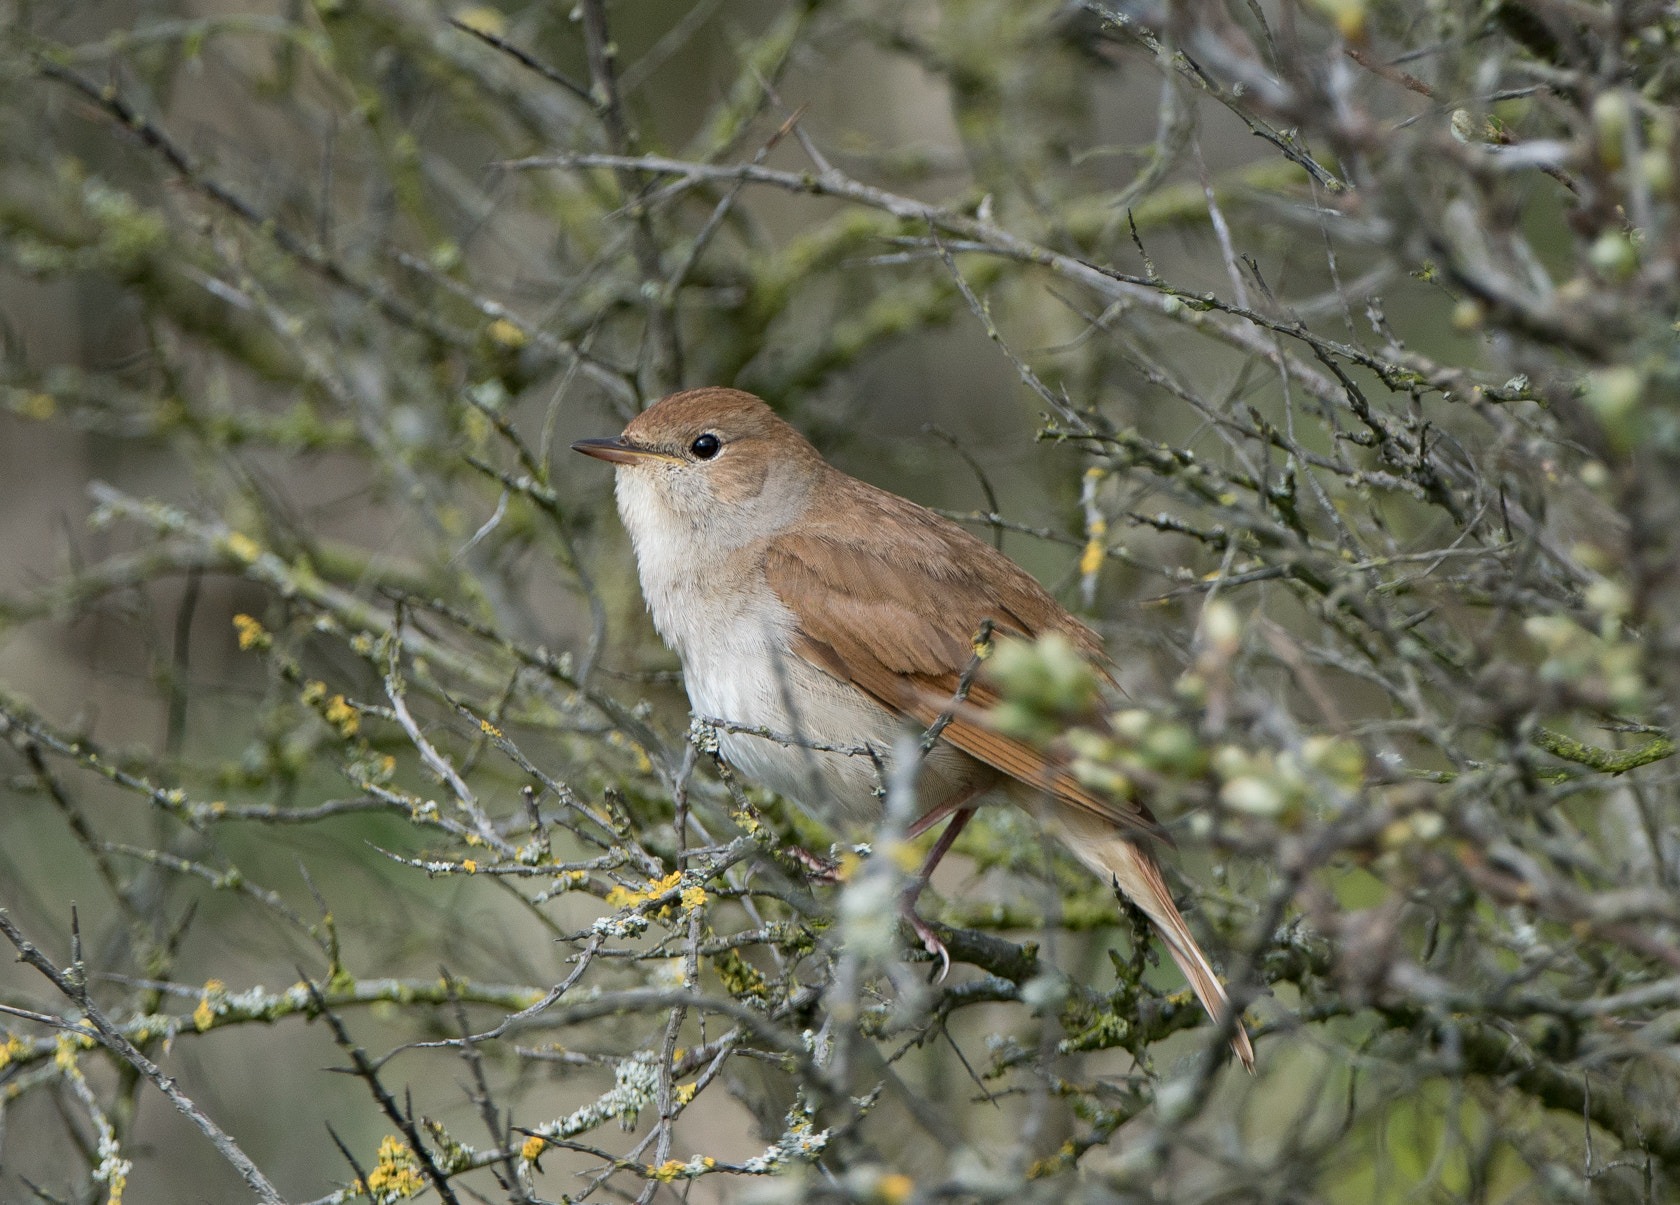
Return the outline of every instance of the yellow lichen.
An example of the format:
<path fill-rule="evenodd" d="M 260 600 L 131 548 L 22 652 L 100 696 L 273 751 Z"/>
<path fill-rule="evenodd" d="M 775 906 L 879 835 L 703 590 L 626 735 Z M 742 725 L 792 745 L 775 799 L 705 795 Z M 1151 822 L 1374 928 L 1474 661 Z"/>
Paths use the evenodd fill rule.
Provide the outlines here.
<path fill-rule="evenodd" d="M 621 908 L 635 905 L 665 895 L 676 887 L 681 881 L 682 873 L 678 871 L 656 881 L 650 881 L 645 889 L 638 891 L 633 891 L 621 886 L 613 888 L 606 897 L 606 902 L 610 905 Z"/>
<path fill-rule="evenodd" d="M 196 1029 L 200 1032 L 208 1030 L 215 1021 L 219 999 L 225 997 L 226 987 L 222 980 L 212 978 L 205 983 L 200 1000 L 192 1015 Z"/>
<path fill-rule="evenodd" d="M 914 845 L 906 841 L 895 841 L 885 847 L 884 852 L 902 872 L 908 875 L 917 872 L 922 864 L 923 858 Z"/>
<path fill-rule="evenodd" d="M 650 1167 L 649 1174 L 652 1178 L 668 1183 L 673 1181 L 684 1174 L 686 1166 L 682 1161 L 672 1158 L 657 1167 Z"/>
<path fill-rule="evenodd" d="M 359 713 L 347 702 L 342 694 L 333 696 L 328 702 L 323 712 L 323 717 L 338 730 L 341 735 L 347 738 L 355 735 L 359 729 Z"/>
<path fill-rule="evenodd" d="M 544 1138 L 538 1135 L 531 1135 L 526 1140 L 521 1149 L 521 1157 L 528 1162 L 535 1162 L 547 1146 Z"/>
<path fill-rule="evenodd" d="M 225 537 L 223 544 L 227 551 L 240 561 L 247 564 L 253 563 L 261 554 L 260 545 L 250 537 L 238 532 L 232 532 Z"/>
<path fill-rule="evenodd" d="M 736 950 L 731 949 L 712 956 L 712 964 L 726 990 L 735 998 L 752 997 L 763 999 L 768 996 L 768 985 L 763 975 L 743 959 Z"/>
<path fill-rule="evenodd" d="M 1085 547 L 1080 560 L 1080 573 L 1087 576 L 1096 573 L 1101 567 L 1105 552 L 1104 546 L 1100 537 L 1093 528 L 1094 534 Z"/>
<path fill-rule="evenodd" d="M 526 334 L 515 324 L 504 318 L 499 318 L 488 325 L 487 334 L 495 342 L 511 349 L 517 349 L 524 346 L 528 341 Z"/>
<path fill-rule="evenodd" d="M 692 886 L 684 889 L 681 894 L 681 905 L 686 912 L 703 907 L 708 901 L 708 894 L 702 886 Z"/>
<path fill-rule="evenodd" d="M 381 1140 L 376 1167 L 367 1174 L 367 1188 L 371 1196 L 387 1202 L 414 1196 L 426 1186 L 418 1161 L 411 1150 L 395 1136 L 387 1135 Z"/>
<path fill-rule="evenodd" d="M 462 869 L 471 874 L 476 873 L 478 868 L 475 860 L 471 859 L 464 859 L 461 864 Z"/>
<path fill-rule="evenodd" d="M 880 1178 L 875 1187 L 875 1197 L 886 1205 L 901 1205 L 910 1198 L 914 1191 L 914 1182 L 908 1175 L 901 1173 L 890 1173 Z"/>
<path fill-rule="evenodd" d="M 271 639 L 261 623 L 249 615 L 241 613 L 234 616 L 232 621 L 238 633 L 238 646 L 243 651 L 248 651 L 254 648 L 265 649 L 270 645 Z"/>
<path fill-rule="evenodd" d="M 1042 1179 L 1059 1173 L 1065 1166 L 1065 1161 L 1059 1154 L 1035 1161 L 1028 1167 L 1026 1177 L 1030 1180 Z"/>
<path fill-rule="evenodd" d="M 0 1069 L 7 1067 L 10 1063 L 28 1053 L 31 1049 L 29 1044 L 16 1034 L 8 1031 L 6 1041 L 0 1045 Z"/>
<path fill-rule="evenodd" d="M 463 430 L 470 445 L 476 448 L 482 447 L 488 440 L 493 429 L 490 419 L 483 413 L 477 409 L 466 412 L 462 419 Z M 451 520 L 460 513 L 456 511 L 450 516 Z"/>
<path fill-rule="evenodd" d="M 489 6 L 477 5 L 458 9 L 454 15 L 455 21 L 475 31 L 500 37 L 505 29 L 506 18 L 502 12 Z"/>

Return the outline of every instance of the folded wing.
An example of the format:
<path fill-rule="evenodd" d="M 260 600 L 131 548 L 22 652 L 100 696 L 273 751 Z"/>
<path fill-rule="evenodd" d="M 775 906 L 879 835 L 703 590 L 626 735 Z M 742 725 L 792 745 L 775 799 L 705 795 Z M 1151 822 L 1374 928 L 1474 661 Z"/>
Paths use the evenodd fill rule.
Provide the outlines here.
<path fill-rule="evenodd" d="M 1064 635 L 1103 673 L 1100 639 L 1064 609 L 1023 569 L 960 527 L 905 500 L 835 472 L 824 485 L 853 494 L 834 510 L 853 516 L 862 508 L 874 521 L 867 530 L 824 523 L 819 512 L 796 533 L 779 536 L 766 549 L 765 569 L 770 586 L 798 620 L 795 653 L 836 677 L 852 683 L 886 707 L 925 726 L 955 707 L 960 680 L 975 655 L 974 639 L 988 619 L 997 634 L 1034 638 L 1053 631 Z M 1141 803 L 1112 801 L 1093 794 L 1042 751 L 986 726 L 983 714 L 999 701 L 987 683 L 977 682 L 943 732 L 943 740 L 980 761 L 1135 835 L 1155 832 L 1154 819 Z M 883 557 L 883 549 L 909 550 L 909 555 Z"/>

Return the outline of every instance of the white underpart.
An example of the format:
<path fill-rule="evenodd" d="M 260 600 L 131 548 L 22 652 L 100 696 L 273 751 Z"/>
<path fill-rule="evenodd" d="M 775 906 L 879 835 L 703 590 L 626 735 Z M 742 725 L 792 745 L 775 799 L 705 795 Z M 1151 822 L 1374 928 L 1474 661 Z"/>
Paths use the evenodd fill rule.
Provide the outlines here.
<path fill-rule="evenodd" d="M 768 535 L 743 529 L 721 534 L 705 519 L 715 512 L 703 506 L 685 514 L 670 505 L 671 477 L 661 480 L 659 466 L 634 466 L 617 472 L 617 504 L 635 550 L 641 588 L 657 631 L 681 659 L 689 702 L 696 715 L 816 743 L 876 751 L 885 764 L 904 723 L 852 687 L 788 652 L 797 618 L 768 587 L 760 570 L 745 576 L 757 587 L 724 589 L 719 582 L 743 577 L 719 572 L 730 559 L 752 555 L 743 549 Z M 720 746 L 726 760 L 747 779 L 791 799 L 827 821 L 873 829 L 880 819 L 875 762 L 867 755 L 820 751 L 751 734 L 720 732 Z M 925 767 L 921 792 L 927 807 L 942 801 L 973 771 L 973 763 L 954 750 L 941 746 Z M 782 512 L 760 511 L 761 518 L 782 524 L 797 516 L 798 501 L 783 500 Z"/>

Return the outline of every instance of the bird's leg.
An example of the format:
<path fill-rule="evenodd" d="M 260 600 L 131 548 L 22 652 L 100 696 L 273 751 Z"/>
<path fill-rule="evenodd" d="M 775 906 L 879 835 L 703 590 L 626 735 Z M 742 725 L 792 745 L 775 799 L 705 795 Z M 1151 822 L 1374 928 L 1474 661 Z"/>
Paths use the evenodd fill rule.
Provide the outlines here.
<path fill-rule="evenodd" d="M 975 812 L 975 807 L 960 807 L 953 810 L 949 823 L 927 856 L 920 870 L 904 894 L 905 904 L 912 907 L 930 879 L 933 872 Z"/>
<path fill-rule="evenodd" d="M 950 816 L 949 823 L 927 856 L 920 870 L 901 896 L 900 903 L 901 913 L 928 952 L 938 959 L 940 964 L 936 980 L 942 980 L 949 971 L 950 959 L 945 945 L 916 911 L 915 904 L 935 869 L 974 814 L 975 808 L 969 805 L 976 792 L 964 792 L 934 808 L 912 825 L 910 835 L 918 835 L 946 816 Z"/>
<path fill-rule="evenodd" d="M 827 885 L 836 885 L 842 882 L 839 863 L 813 853 L 798 845 L 789 845 L 782 850 L 784 854 L 802 866 L 811 880 Z M 948 799 L 930 809 L 910 825 L 906 833 L 906 840 L 914 840 L 946 818 L 961 812 L 978 791 L 959 791 Z M 928 857 L 908 894 L 909 902 L 913 903 L 940 860 L 967 820 L 956 820 Z"/>
<path fill-rule="evenodd" d="M 906 833 L 906 839 L 914 840 L 930 829 L 941 820 L 963 808 L 973 799 L 975 792 L 969 791 L 960 791 L 947 800 L 930 809 L 910 825 Z"/>
<path fill-rule="evenodd" d="M 948 973 L 950 962 L 949 952 L 942 941 L 916 911 L 916 901 L 928 882 L 934 870 L 974 813 L 974 807 L 958 807 L 951 815 L 950 821 L 927 857 L 921 869 L 901 897 L 900 904 L 901 912 L 927 951 L 939 960 L 939 968 L 932 981 L 942 981 Z"/>

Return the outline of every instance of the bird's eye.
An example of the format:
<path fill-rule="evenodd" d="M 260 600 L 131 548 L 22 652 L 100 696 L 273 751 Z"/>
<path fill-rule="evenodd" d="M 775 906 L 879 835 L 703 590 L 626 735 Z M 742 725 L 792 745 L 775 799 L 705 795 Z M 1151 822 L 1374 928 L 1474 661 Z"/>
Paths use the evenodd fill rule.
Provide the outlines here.
<path fill-rule="evenodd" d="M 721 448 L 721 442 L 717 436 L 708 432 L 702 434 L 694 440 L 690 448 L 691 453 L 699 459 L 708 460 L 717 455 Z"/>

